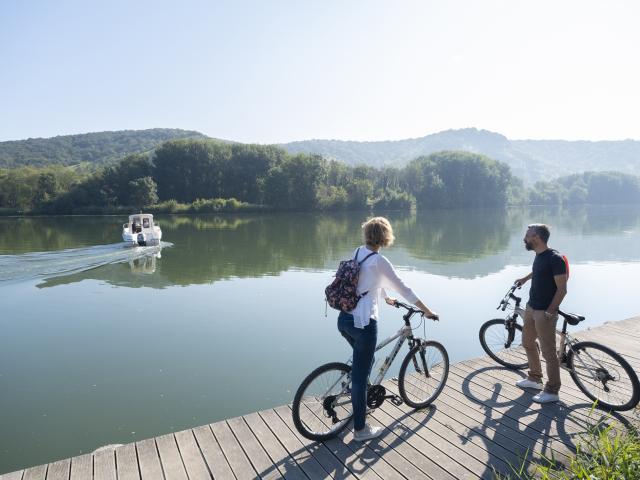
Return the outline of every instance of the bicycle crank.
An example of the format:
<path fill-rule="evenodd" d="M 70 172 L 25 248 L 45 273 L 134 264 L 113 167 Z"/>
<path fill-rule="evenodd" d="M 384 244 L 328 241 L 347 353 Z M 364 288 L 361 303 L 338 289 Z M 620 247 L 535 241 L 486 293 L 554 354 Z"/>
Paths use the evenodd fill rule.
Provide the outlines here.
<path fill-rule="evenodd" d="M 386 395 L 386 389 L 381 385 L 374 385 L 369 387 L 367 398 L 367 406 L 372 409 L 380 407 L 383 403 L 385 399 L 389 399 L 394 405 L 398 406 L 402 404 L 403 400 L 399 396 L 392 394 Z"/>

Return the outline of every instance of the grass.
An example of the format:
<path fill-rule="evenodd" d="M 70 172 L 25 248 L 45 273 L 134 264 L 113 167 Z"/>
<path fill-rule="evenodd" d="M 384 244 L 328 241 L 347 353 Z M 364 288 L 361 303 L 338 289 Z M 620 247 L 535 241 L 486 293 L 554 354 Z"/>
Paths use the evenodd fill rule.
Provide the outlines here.
<path fill-rule="evenodd" d="M 575 455 L 566 467 L 558 466 L 555 462 L 545 459 L 544 463 L 536 462 L 529 466 L 532 473 L 528 473 L 526 461 L 518 468 L 513 468 L 513 474 L 508 476 L 496 475 L 497 479 L 518 479 L 527 480 L 531 479 L 554 480 L 625 480 L 640 479 L 640 438 L 637 425 L 623 425 L 618 422 L 613 422 L 607 424 L 599 423 L 592 425 L 578 441 Z M 637 408 L 635 412 L 637 418 L 640 412 Z"/>

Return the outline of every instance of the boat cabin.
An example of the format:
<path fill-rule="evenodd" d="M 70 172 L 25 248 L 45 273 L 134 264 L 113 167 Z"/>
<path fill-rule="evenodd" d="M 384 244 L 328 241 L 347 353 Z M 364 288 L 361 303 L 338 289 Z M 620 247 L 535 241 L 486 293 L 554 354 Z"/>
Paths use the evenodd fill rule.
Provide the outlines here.
<path fill-rule="evenodd" d="M 132 234 L 136 233 L 140 233 L 144 230 L 151 229 L 154 227 L 153 214 L 135 214 L 130 216 L 129 217 L 129 222 L 123 225 L 123 229 L 128 229 Z"/>

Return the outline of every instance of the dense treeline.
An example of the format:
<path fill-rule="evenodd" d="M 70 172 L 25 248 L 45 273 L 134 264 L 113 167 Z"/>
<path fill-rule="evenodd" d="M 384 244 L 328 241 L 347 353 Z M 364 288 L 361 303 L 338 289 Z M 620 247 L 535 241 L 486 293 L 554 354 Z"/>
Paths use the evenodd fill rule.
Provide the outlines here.
<path fill-rule="evenodd" d="M 58 136 L 51 138 L 32 138 L 25 140 L 0 142 L 0 168 L 16 168 L 26 166 L 42 167 L 56 165 L 70 166 L 75 165 L 85 165 L 88 170 L 114 163 L 128 154 L 144 151 L 151 150 L 171 139 L 205 137 L 200 132 L 177 129 L 158 129 L 138 130 L 111 131 L 73 135 Z"/>
<path fill-rule="evenodd" d="M 548 182 L 537 182 L 531 189 L 529 195 L 529 203 L 536 205 L 581 204 L 611 204 L 640 203 L 640 177 L 625 174 L 618 172 L 586 172 L 559 178 Z"/>
<path fill-rule="evenodd" d="M 536 184 L 531 190 L 525 190 L 521 181 L 512 175 L 508 166 L 480 155 L 466 152 L 441 152 L 415 159 L 403 168 L 352 167 L 314 155 L 288 153 L 280 147 L 224 143 L 212 140 L 188 140 L 165 141 L 154 153 L 132 154 L 116 164 L 89 175 L 64 167 L 33 168 L 29 167 L 0 171 L 0 208 L 11 211 L 30 211 L 49 213 L 105 212 L 154 206 L 153 211 L 225 211 L 263 207 L 286 210 L 408 209 L 412 208 L 497 207 L 513 204 L 535 204 L 640 202 L 639 178 L 617 173 L 590 173 L 561 178 L 552 182 Z"/>

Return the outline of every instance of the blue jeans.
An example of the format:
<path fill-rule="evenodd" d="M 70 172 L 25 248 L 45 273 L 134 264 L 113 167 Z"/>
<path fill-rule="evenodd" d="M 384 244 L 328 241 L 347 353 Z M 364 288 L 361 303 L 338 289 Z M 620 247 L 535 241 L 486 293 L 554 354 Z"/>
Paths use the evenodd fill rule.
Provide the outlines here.
<path fill-rule="evenodd" d="M 365 427 L 366 405 L 368 378 L 373 366 L 375 349 L 377 341 L 377 321 L 370 318 L 370 323 L 363 329 L 354 327 L 354 319 L 352 315 L 344 312 L 340 312 L 337 325 L 340 332 L 353 348 L 352 377 L 352 402 L 354 425 L 354 430 L 360 430 Z"/>

